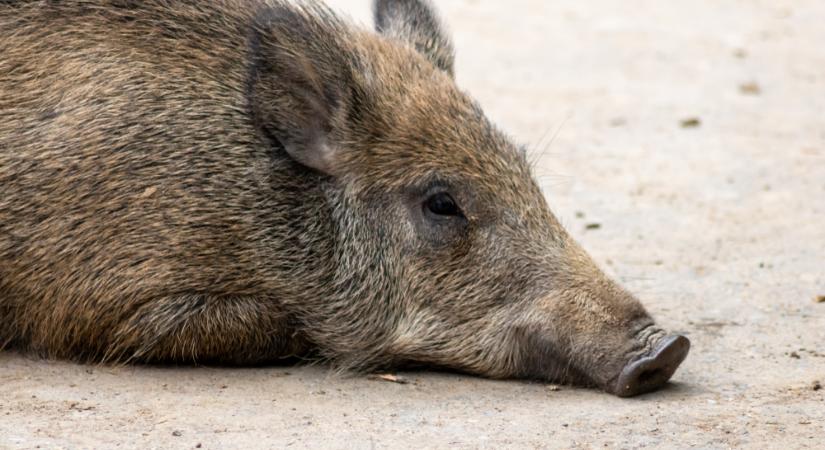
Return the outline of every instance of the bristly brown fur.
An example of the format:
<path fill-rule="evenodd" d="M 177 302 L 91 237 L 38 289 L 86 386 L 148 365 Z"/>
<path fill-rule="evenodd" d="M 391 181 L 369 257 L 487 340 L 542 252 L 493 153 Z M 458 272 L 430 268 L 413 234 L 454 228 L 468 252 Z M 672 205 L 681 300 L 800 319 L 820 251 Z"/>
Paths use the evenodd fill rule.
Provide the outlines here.
<path fill-rule="evenodd" d="M 521 152 L 485 118 L 478 105 L 454 85 L 452 48 L 429 4 L 418 0 L 379 1 L 375 7 L 380 34 L 356 28 L 316 2 L 295 4 L 277 0 L 64 0 L 0 2 L 0 342 L 47 356 L 92 361 L 259 363 L 314 352 L 344 368 L 369 369 L 413 363 L 442 366 L 494 377 L 524 376 L 567 380 L 572 372 L 602 385 L 611 381 L 628 359 L 646 348 L 634 334 L 652 323 L 638 302 L 605 277 L 553 218 Z M 445 218 L 426 210 L 429 197 L 446 192 L 462 212 Z"/>

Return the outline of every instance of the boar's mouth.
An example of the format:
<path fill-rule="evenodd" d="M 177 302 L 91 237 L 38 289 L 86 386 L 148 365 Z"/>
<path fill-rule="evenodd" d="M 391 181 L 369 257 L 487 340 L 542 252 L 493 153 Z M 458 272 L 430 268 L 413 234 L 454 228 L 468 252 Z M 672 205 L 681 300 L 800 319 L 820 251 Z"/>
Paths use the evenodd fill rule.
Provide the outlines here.
<path fill-rule="evenodd" d="M 590 374 L 579 368 L 571 358 L 561 354 L 549 341 L 536 333 L 525 338 L 527 351 L 522 360 L 521 376 L 530 379 L 587 387 L 599 387 L 619 397 L 628 397 L 646 393 L 659 389 L 669 380 L 686 357 L 690 348 L 690 342 L 686 337 L 679 335 L 669 335 L 656 339 L 654 343 L 645 350 L 634 352 L 629 357 L 625 356 L 621 361 L 596 369 L 608 373 L 613 372 L 613 375 Z"/>
<path fill-rule="evenodd" d="M 527 349 L 523 357 L 519 377 L 538 381 L 549 382 L 586 387 L 596 387 L 600 386 L 595 380 L 579 369 L 566 357 L 556 350 L 554 345 L 544 338 L 537 334 L 529 334 L 522 339 L 525 344 L 523 348 Z"/>

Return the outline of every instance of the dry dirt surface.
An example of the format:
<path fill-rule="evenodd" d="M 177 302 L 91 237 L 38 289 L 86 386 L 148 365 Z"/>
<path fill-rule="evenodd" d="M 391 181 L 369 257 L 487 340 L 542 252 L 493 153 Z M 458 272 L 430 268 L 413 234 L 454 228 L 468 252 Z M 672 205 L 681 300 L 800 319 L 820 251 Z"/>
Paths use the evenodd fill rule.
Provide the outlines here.
<path fill-rule="evenodd" d="M 539 178 L 554 211 L 601 265 L 640 297 L 662 326 L 688 335 L 694 344 L 691 353 L 666 390 L 625 400 L 591 390 L 423 372 L 400 374 L 407 384 L 359 376 L 335 376 L 323 367 L 255 368 L 95 367 L 37 360 L 0 352 L 0 448 L 447 448 L 825 448 L 825 363 L 825 302 L 815 302 L 825 291 L 825 4 L 820 0 L 699 0 L 687 2 L 647 0 L 445 0 L 437 2 L 456 37 L 458 81 L 479 99 L 491 117 L 533 151 Z M 369 0 L 338 0 L 330 3 L 365 23 L 369 22 Z"/>

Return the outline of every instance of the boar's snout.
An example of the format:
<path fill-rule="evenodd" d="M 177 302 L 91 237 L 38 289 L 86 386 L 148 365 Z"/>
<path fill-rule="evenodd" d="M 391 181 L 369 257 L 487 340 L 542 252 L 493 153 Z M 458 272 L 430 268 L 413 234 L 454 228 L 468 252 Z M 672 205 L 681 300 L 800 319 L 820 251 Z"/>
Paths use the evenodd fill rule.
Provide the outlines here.
<path fill-rule="evenodd" d="M 622 397 L 628 397 L 654 391 L 667 383 L 687 356 L 691 342 L 682 335 L 668 333 L 658 326 L 636 298 L 599 272 L 592 264 L 578 264 L 587 276 L 573 282 L 557 277 L 556 281 L 562 280 L 577 287 L 545 296 L 538 307 L 541 313 L 530 316 L 538 321 L 520 331 L 523 343 L 522 377 L 587 386 L 597 386 L 609 393 Z"/>
<path fill-rule="evenodd" d="M 661 339 L 656 347 L 650 352 L 632 360 L 624 367 L 619 376 L 613 389 L 614 394 L 621 397 L 628 397 L 656 390 L 668 381 L 689 353 L 690 341 L 682 335 L 671 335 Z"/>

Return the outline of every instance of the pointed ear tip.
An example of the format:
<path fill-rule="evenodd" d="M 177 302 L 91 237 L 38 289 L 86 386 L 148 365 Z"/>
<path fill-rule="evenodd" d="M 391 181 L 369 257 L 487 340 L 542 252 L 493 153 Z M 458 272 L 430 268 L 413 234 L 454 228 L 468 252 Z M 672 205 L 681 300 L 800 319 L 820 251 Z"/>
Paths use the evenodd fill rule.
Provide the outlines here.
<path fill-rule="evenodd" d="M 374 0 L 373 5 L 373 13 L 376 25 L 381 24 L 386 24 L 396 16 L 401 2 L 397 0 Z"/>
<path fill-rule="evenodd" d="M 412 11 L 424 11 L 432 13 L 435 10 L 435 6 L 432 1 L 428 0 L 373 0 L 373 6 L 374 12 L 377 14 L 385 15 L 389 12 L 403 8 L 403 11 L 409 12 Z"/>
<path fill-rule="evenodd" d="M 373 4 L 375 25 L 375 29 L 381 34 L 391 36 L 410 44 L 437 66 L 452 76 L 454 72 L 453 67 L 455 54 L 452 41 L 449 36 L 448 29 L 441 19 L 433 3 L 429 0 L 374 0 Z"/>

